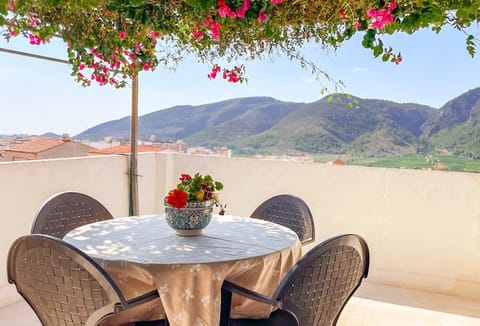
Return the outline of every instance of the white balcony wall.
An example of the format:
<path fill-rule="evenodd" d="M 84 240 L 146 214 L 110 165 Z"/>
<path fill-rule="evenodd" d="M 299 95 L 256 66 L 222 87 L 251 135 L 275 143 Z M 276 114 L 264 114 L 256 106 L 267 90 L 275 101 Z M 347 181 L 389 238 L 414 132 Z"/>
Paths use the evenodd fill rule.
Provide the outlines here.
<path fill-rule="evenodd" d="M 15 239 L 30 232 L 35 215 L 47 198 L 56 193 L 67 191 L 76 191 L 88 194 L 102 202 L 114 216 L 121 216 L 128 215 L 128 158 L 124 156 L 106 156 L 104 157 L 86 157 L 80 158 L 14 162 L 0 163 L 0 178 L 1 182 L 0 193 L 0 306 L 10 302 L 16 297 L 14 287 L 7 285 L 6 265 L 8 249 Z"/>
<path fill-rule="evenodd" d="M 209 173 L 224 183 L 225 189 L 221 195 L 222 201 L 227 204 L 227 213 L 248 216 L 264 200 L 276 194 L 287 193 L 303 198 L 308 204 L 315 218 L 316 243 L 341 233 L 356 233 L 362 235 L 370 245 L 371 259 L 369 281 L 413 289 L 479 299 L 480 291 L 480 174 L 435 171 L 310 164 L 234 158 L 226 159 L 211 157 L 194 157 L 186 155 L 175 155 L 174 174 L 200 172 Z"/>
<path fill-rule="evenodd" d="M 181 173 L 207 173 L 224 183 L 225 189 L 220 193 L 222 202 L 227 204 L 227 213 L 248 216 L 264 200 L 279 193 L 289 193 L 303 198 L 308 204 L 315 218 L 316 243 L 341 233 L 357 233 L 363 236 L 369 244 L 371 253 L 371 267 L 368 281 L 445 294 L 480 299 L 480 174 L 325 165 L 233 158 L 225 158 L 169 153 L 139 154 L 138 162 L 140 209 L 141 214 L 163 213 L 163 199 L 167 191 L 175 186 Z M 5 267 L 9 245 L 18 237 L 29 232 L 34 215 L 46 198 L 60 191 L 80 191 L 91 195 L 99 200 L 116 216 L 128 215 L 128 156 L 106 156 L 12 163 L 0 163 L 0 206 L 2 210 L 2 226 L 0 232 L 0 293 L 4 293 L 5 298 L 0 297 L 0 306 L 11 298 L 1 287 L 14 291 L 7 285 Z"/>

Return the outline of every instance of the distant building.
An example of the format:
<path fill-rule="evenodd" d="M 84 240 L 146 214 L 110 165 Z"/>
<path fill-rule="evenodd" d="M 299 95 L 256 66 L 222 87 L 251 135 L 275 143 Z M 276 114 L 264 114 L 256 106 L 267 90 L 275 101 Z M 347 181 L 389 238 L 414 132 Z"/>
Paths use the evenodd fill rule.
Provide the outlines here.
<path fill-rule="evenodd" d="M 181 140 L 176 140 L 176 141 L 156 142 L 155 141 L 154 145 L 161 146 L 165 146 L 169 151 L 181 153 L 186 153 L 187 151 L 187 147 L 186 143 Z"/>
<path fill-rule="evenodd" d="M 187 151 L 187 147 L 186 142 L 185 144 L 182 140 L 178 140 L 172 144 L 172 150 L 177 152 L 186 153 Z"/>
<path fill-rule="evenodd" d="M 73 157 L 86 156 L 88 152 L 96 148 L 71 140 L 69 136 L 66 134 L 61 138 L 57 139 L 40 137 L 36 138 L 5 148 L 4 153 L 4 161 L 18 161 L 29 160 L 48 159 Z"/>
<path fill-rule="evenodd" d="M 99 149 L 93 150 L 89 152 L 88 153 L 89 156 L 94 155 L 103 155 L 126 154 L 130 154 L 131 152 L 131 148 L 129 144 L 125 145 L 122 145 Z M 138 153 L 145 152 L 156 152 L 163 151 L 167 150 L 167 147 L 163 146 L 142 145 L 138 145 L 140 146 L 137 146 L 137 151 Z"/>
<path fill-rule="evenodd" d="M 189 148 L 188 151 L 189 154 L 202 155 L 210 155 L 214 154 L 212 151 L 206 148 L 202 147 L 191 147 L 193 148 Z"/>
<path fill-rule="evenodd" d="M 217 155 L 225 157 L 231 157 L 231 150 L 229 148 L 225 147 L 221 147 L 217 149 Z"/>
<path fill-rule="evenodd" d="M 255 159 L 268 160 L 274 160 L 290 162 L 303 163 L 314 163 L 314 161 L 313 157 L 305 155 L 299 156 L 279 155 L 281 156 L 275 155 L 255 155 L 254 157 Z"/>

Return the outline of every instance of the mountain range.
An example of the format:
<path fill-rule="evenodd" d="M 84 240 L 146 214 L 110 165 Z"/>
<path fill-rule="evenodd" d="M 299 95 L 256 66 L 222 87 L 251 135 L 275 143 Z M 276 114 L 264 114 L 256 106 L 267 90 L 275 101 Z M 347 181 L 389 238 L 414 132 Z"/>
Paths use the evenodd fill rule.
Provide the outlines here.
<path fill-rule="evenodd" d="M 326 97 L 311 103 L 284 102 L 268 97 L 237 98 L 210 104 L 195 106 L 177 106 L 150 113 L 139 117 L 139 138 L 147 139 L 154 135 L 157 140 L 171 140 L 182 139 L 190 146 L 203 146 L 211 148 L 222 146 L 228 146 L 237 154 L 286 154 L 295 155 L 306 153 L 368 155 L 392 154 L 397 155 L 418 153 L 424 154 L 436 151 L 441 151 L 469 157 L 480 158 L 480 87 L 469 91 L 451 100 L 438 109 L 414 103 L 397 103 L 390 101 L 375 99 L 365 99 L 342 94 Z M 121 119 L 105 122 L 76 135 L 76 139 L 97 141 L 109 136 L 116 138 L 129 138 L 130 126 L 130 116 Z"/>

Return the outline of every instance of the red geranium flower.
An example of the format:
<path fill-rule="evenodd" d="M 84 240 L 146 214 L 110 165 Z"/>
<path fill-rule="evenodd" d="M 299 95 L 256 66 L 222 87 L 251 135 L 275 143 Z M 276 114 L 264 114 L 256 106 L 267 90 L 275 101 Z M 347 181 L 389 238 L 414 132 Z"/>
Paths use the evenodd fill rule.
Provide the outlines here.
<path fill-rule="evenodd" d="M 167 198 L 167 203 L 179 209 L 185 206 L 187 202 L 187 196 L 186 192 L 176 189 L 174 189 L 174 190 L 170 192 Z"/>
<path fill-rule="evenodd" d="M 191 176 L 188 174 L 181 174 L 180 179 L 180 181 L 187 181 L 191 179 Z"/>

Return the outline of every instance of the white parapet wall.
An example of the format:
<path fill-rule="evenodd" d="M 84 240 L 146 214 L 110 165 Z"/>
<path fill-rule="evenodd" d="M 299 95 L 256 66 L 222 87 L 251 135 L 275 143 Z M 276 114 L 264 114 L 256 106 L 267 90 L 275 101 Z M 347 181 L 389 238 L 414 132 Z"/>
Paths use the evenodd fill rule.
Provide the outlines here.
<path fill-rule="evenodd" d="M 236 158 L 226 159 L 211 157 L 193 157 L 186 155 L 175 155 L 174 174 L 199 172 L 210 173 L 224 183 L 225 189 L 221 195 L 222 201 L 227 204 L 227 213 L 249 216 L 262 201 L 276 194 L 287 193 L 300 197 L 307 202 L 315 218 L 316 241 L 306 249 L 332 236 L 344 233 L 356 233 L 364 237 L 370 247 L 371 257 L 369 281 L 401 287 L 470 298 L 480 299 L 480 174 L 436 171 L 380 168 L 310 164 Z"/>
<path fill-rule="evenodd" d="M 33 220 L 37 212 L 46 199 L 57 193 L 67 191 L 76 191 L 88 194 L 97 199 L 115 216 L 121 216 L 128 215 L 128 161 L 126 156 L 106 156 L 104 157 L 86 157 L 71 159 L 63 159 L 11 162 L 0 163 L 0 206 L 1 210 L 0 217 L 0 306 L 4 305 L 17 298 L 14 287 L 7 285 L 6 265 L 8 249 L 15 239 L 30 232 Z"/>
<path fill-rule="evenodd" d="M 480 183 L 480 174 L 360 167 L 205 156 L 170 153 L 139 154 L 138 162 L 140 209 L 141 214 L 163 213 L 163 199 L 168 190 L 175 186 L 181 173 L 196 173 L 209 174 L 224 183 L 225 189 L 220 193 L 221 201 L 227 205 L 227 214 L 249 216 L 262 201 L 276 194 L 287 193 L 301 197 L 307 202 L 315 218 L 316 243 L 341 233 L 356 233 L 362 235 L 369 245 L 371 254 L 369 281 L 401 287 L 470 298 L 480 299 Z M 128 156 L 103 156 L 71 159 L 0 163 L 0 206 L 2 210 L 0 225 L 0 307 L 16 297 L 14 288 L 7 283 L 5 267 L 9 245 L 18 237 L 29 233 L 35 213 L 49 196 L 61 191 L 77 191 L 89 194 L 101 201 L 116 217 L 128 215 Z"/>

